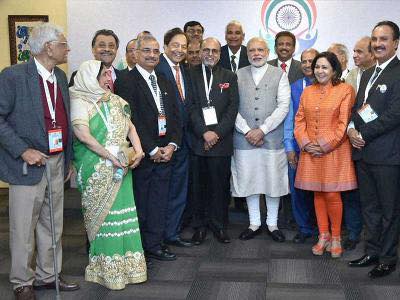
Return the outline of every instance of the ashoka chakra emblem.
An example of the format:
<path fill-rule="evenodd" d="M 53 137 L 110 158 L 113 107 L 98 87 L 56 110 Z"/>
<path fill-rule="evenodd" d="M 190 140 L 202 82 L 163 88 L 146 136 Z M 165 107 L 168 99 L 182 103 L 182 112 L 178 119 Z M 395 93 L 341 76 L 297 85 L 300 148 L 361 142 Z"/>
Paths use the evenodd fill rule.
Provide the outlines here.
<path fill-rule="evenodd" d="M 288 4 L 279 8 L 276 14 L 276 22 L 281 29 L 289 31 L 296 29 L 301 23 L 302 18 L 300 10 L 295 6 L 290 4 Z"/>

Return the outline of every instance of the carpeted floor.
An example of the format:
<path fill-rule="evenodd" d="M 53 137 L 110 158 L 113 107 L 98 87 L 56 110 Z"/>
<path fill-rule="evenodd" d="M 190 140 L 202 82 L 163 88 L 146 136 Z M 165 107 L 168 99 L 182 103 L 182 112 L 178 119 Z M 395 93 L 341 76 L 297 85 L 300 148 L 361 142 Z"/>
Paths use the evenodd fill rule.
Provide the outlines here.
<path fill-rule="evenodd" d="M 83 275 L 87 260 L 82 219 L 79 210 L 66 210 L 65 215 L 63 246 L 63 274 L 66 279 L 79 282 L 82 288 L 77 292 L 61 293 L 61 299 L 85 300 L 98 299 L 141 299 L 145 300 L 158 299 L 227 299 L 231 300 L 282 299 L 326 300 L 335 299 L 400 299 L 400 280 L 398 270 L 386 278 L 372 280 L 367 277 L 368 269 L 353 269 L 347 267 L 346 262 L 362 255 L 363 243 L 359 244 L 356 250 L 346 253 L 341 259 L 333 260 L 329 256 L 315 257 L 311 254 L 312 239 L 303 245 L 297 245 L 291 242 L 291 238 L 295 235 L 295 231 L 284 231 L 288 240 L 284 243 L 275 243 L 265 232 L 252 240 L 240 241 L 237 237 L 247 225 L 247 215 L 243 213 L 230 212 L 231 224 L 229 231 L 232 240 L 231 244 L 219 244 L 209 231 L 204 245 L 186 249 L 172 248 L 179 258 L 173 262 L 161 262 L 155 261 L 153 266 L 149 271 L 149 279 L 145 284 L 131 285 L 121 291 L 110 291 L 100 285 L 84 282 Z M 12 287 L 8 282 L 8 273 L 10 268 L 9 239 L 7 210 L 4 198 L 8 196 L 3 192 L 0 208 L 0 300 L 13 299 Z M 55 293 L 51 291 L 36 292 L 37 299 L 55 299 Z M 78 195 L 74 190 L 68 190 L 66 201 Z M 188 230 L 184 232 L 184 237 L 190 237 L 192 232 Z"/>

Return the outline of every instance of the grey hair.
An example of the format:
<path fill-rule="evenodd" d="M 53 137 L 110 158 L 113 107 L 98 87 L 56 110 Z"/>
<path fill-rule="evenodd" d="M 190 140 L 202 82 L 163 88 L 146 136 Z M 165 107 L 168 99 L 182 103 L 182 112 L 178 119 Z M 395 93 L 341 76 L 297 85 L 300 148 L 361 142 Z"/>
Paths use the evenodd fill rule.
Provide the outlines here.
<path fill-rule="evenodd" d="M 260 42 L 264 44 L 266 49 L 269 51 L 270 50 L 268 46 L 268 44 L 265 39 L 264 39 L 260 37 L 254 37 L 250 39 L 247 44 L 247 48 L 249 48 L 249 45 L 253 42 Z"/>
<path fill-rule="evenodd" d="M 42 23 L 34 27 L 30 35 L 28 43 L 30 47 L 30 50 L 33 55 L 38 55 L 43 51 L 45 43 L 58 40 L 60 34 L 63 34 L 63 30 L 59 27 L 53 24 L 49 23 Z"/>
<path fill-rule="evenodd" d="M 340 54 L 345 56 L 346 62 L 348 62 L 349 58 L 349 51 L 347 47 L 343 44 L 338 43 L 334 43 L 328 48 L 333 49 L 331 48 L 336 48 Z"/>
<path fill-rule="evenodd" d="M 144 35 L 140 37 L 139 37 L 136 42 L 136 48 L 137 50 L 141 49 L 141 46 L 144 41 L 156 41 L 158 43 L 157 39 L 154 36 L 150 35 Z"/>
<path fill-rule="evenodd" d="M 227 33 L 228 29 L 228 28 L 230 25 L 234 25 L 239 26 L 242 33 L 244 34 L 243 26 L 242 25 L 239 21 L 235 20 L 230 21 L 228 24 L 227 24 L 225 29 L 225 33 Z"/>

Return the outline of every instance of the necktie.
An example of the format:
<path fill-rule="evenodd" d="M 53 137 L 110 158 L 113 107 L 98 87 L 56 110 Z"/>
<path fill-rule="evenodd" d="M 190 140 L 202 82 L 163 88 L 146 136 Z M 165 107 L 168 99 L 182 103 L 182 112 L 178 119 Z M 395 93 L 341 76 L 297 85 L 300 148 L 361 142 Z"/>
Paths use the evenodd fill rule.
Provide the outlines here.
<path fill-rule="evenodd" d="M 237 71 L 237 66 L 235 61 L 236 57 L 235 55 L 231 55 L 231 61 L 232 71 L 235 72 Z"/>
<path fill-rule="evenodd" d="M 178 66 L 173 66 L 176 72 L 176 82 L 179 94 L 180 94 L 181 101 L 183 102 L 185 100 L 184 97 L 184 96 L 181 83 L 180 74 L 180 67 Z"/>
<path fill-rule="evenodd" d="M 108 84 L 111 91 L 112 92 L 114 92 L 114 86 L 112 78 L 112 72 L 109 68 L 107 71 L 106 69 L 106 74 L 108 78 Z"/>
<path fill-rule="evenodd" d="M 151 82 L 151 85 L 155 94 L 157 94 L 158 93 L 157 84 L 156 80 L 154 75 L 150 75 L 149 78 Z M 164 115 L 164 111 L 163 102 L 161 95 L 161 91 L 159 91 L 160 101 L 160 109 L 159 113 L 162 115 Z"/>
<path fill-rule="evenodd" d="M 371 83 L 372 85 L 377 78 L 382 70 L 380 67 L 376 67 L 375 72 L 371 78 Z"/>
<path fill-rule="evenodd" d="M 284 61 L 281 65 L 282 70 L 286 73 L 286 68 L 287 66 Z"/>

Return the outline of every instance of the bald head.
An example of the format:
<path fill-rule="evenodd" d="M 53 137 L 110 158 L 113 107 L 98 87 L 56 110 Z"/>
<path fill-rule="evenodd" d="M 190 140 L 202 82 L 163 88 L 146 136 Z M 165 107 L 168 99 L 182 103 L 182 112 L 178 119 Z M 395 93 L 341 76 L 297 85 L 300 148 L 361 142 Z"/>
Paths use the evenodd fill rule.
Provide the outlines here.
<path fill-rule="evenodd" d="M 217 64 L 220 58 L 221 45 L 217 38 L 211 37 L 207 37 L 209 38 L 204 39 L 201 44 L 201 59 L 204 65 L 212 68 L 213 67 Z"/>
<path fill-rule="evenodd" d="M 375 64 L 375 60 L 371 47 L 371 38 L 367 36 L 365 36 L 356 42 L 356 43 L 353 50 L 353 59 L 356 66 L 364 70 L 369 68 Z"/>

